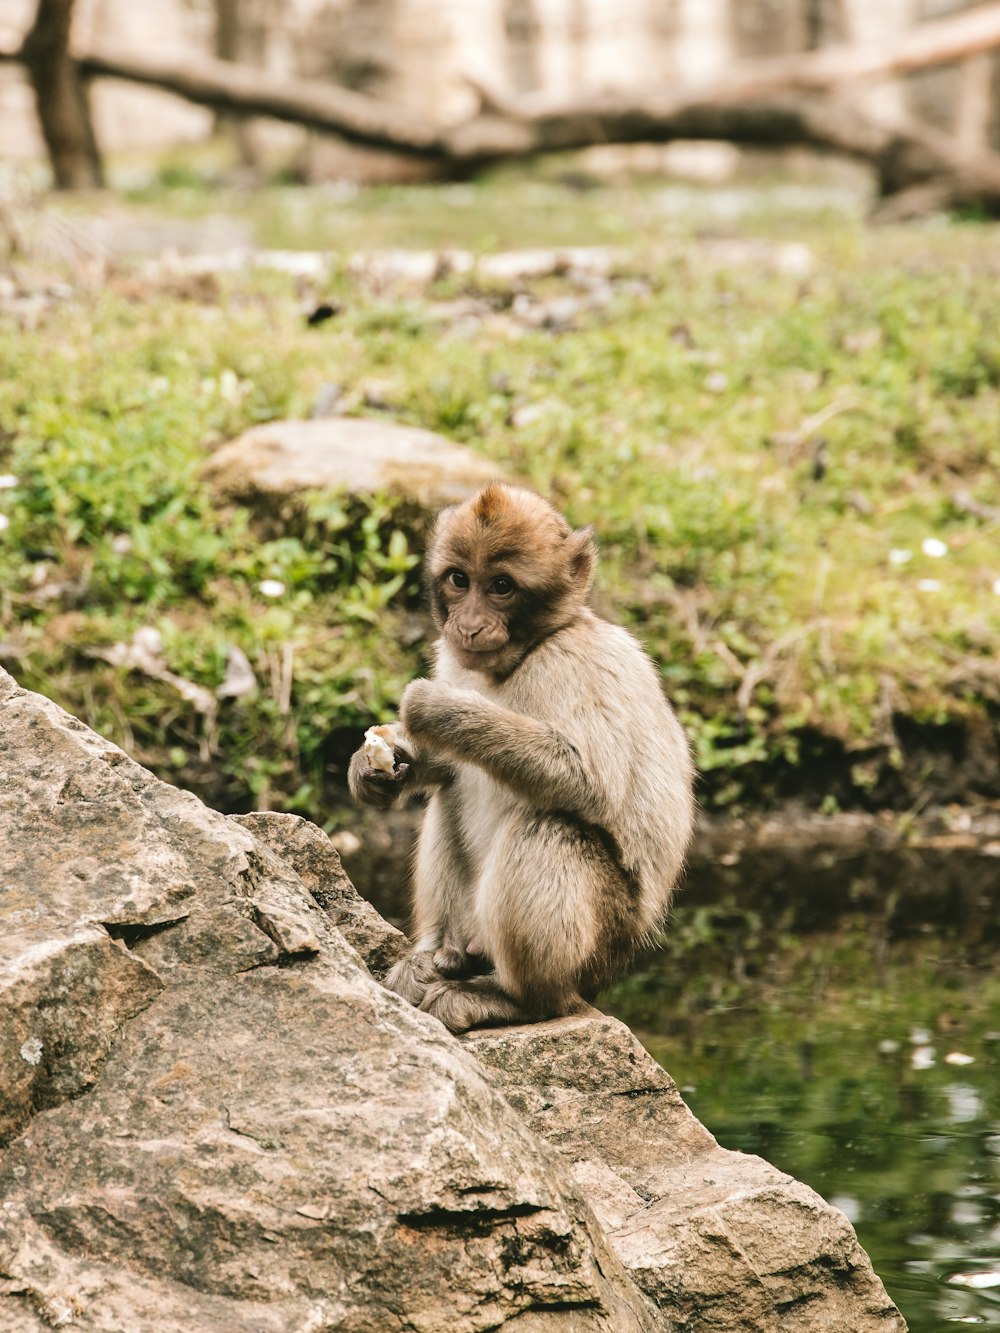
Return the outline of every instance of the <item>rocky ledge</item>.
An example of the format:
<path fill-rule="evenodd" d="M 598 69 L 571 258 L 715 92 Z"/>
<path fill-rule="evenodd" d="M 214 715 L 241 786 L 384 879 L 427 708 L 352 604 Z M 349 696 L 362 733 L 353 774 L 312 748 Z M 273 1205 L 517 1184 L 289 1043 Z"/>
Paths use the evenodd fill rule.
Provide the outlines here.
<path fill-rule="evenodd" d="M 621 1024 L 596 1013 L 532 1027 L 477 1032 L 460 1041 L 377 984 L 405 941 L 353 891 L 325 834 L 292 815 L 222 816 L 156 778 L 46 699 L 22 690 L 0 670 L 0 1327 L 15 1333 L 52 1329 L 286 1333 L 517 1330 L 897 1330 L 905 1328 L 844 1217 L 808 1189 L 759 1159 L 722 1150 L 686 1108 L 673 1083 Z"/>

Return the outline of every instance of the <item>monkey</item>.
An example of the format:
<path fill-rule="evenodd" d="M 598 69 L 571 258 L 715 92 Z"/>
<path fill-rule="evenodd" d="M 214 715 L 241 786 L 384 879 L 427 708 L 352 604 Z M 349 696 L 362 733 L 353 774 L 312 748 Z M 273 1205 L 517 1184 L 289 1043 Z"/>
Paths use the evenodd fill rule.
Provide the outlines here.
<path fill-rule="evenodd" d="M 574 530 L 557 510 L 534 492 L 496 481 L 438 516 L 424 564 L 432 615 L 440 634 L 431 678 L 413 680 L 402 694 L 394 773 L 373 769 L 360 748 L 349 763 L 348 783 L 355 800 L 385 810 L 410 791 L 429 795 L 413 862 L 413 948 L 386 977 L 387 986 L 458 1033 L 475 1026 L 534 1022 L 575 1012 L 625 970 L 665 917 L 688 847 L 694 820 L 693 767 L 686 735 L 663 693 L 654 663 L 631 633 L 598 616 L 588 605 L 597 551 L 592 529 Z"/>

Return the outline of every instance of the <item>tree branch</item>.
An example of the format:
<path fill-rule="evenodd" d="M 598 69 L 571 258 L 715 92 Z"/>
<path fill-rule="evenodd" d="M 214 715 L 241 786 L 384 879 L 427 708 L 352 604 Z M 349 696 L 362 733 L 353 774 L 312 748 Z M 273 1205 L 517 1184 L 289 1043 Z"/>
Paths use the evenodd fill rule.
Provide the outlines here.
<path fill-rule="evenodd" d="M 969 58 L 1000 46 L 1000 3 L 988 3 L 943 19 L 919 23 L 890 44 L 839 45 L 816 51 L 760 60 L 737 67 L 724 79 L 732 98 L 759 97 L 779 90 L 826 91 L 848 84 L 894 78 L 931 66 Z"/>
<path fill-rule="evenodd" d="M 109 49 L 76 57 L 79 70 L 85 78 L 107 77 L 159 88 L 201 105 L 248 115 L 267 116 L 337 133 L 358 143 L 422 155 L 439 155 L 439 128 L 406 110 L 325 82 L 274 76 L 266 71 L 204 56 L 182 62 Z"/>

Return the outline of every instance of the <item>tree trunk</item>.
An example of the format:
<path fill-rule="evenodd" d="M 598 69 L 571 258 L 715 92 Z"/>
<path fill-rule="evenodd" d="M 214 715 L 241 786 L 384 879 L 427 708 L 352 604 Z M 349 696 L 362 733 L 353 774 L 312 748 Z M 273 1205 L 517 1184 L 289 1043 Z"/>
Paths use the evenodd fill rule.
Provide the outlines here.
<path fill-rule="evenodd" d="M 240 0 L 215 0 L 215 55 L 222 60 L 235 63 L 241 59 L 241 25 Z M 216 111 L 215 124 L 217 132 L 230 135 L 235 145 L 241 163 L 244 167 L 253 168 L 256 164 L 252 135 L 246 118 L 229 112 Z"/>
<path fill-rule="evenodd" d="M 20 50 L 20 58 L 26 67 L 34 90 L 41 129 L 47 148 L 57 189 L 101 188 L 103 184 L 102 165 L 91 118 L 88 95 L 77 64 L 67 53 L 74 0 L 39 0 L 35 21 Z"/>

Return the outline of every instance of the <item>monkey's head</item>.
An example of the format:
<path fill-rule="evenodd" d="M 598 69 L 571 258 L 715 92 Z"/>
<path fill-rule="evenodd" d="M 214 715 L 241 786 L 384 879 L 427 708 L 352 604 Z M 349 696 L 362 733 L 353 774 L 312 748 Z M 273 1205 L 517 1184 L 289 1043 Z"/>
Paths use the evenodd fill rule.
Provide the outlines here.
<path fill-rule="evenodd" d="M 433 616 L 459 665 L 500 679 L 509 675 L 538 643 L 576 618 L 589 593 L 597 551 L 590 528 L 575 531 L 552 506 L 532 492 L 501 483 L 491 483 L 463 504 L 441 512 L 428 553 L 427 572 Z"/>

